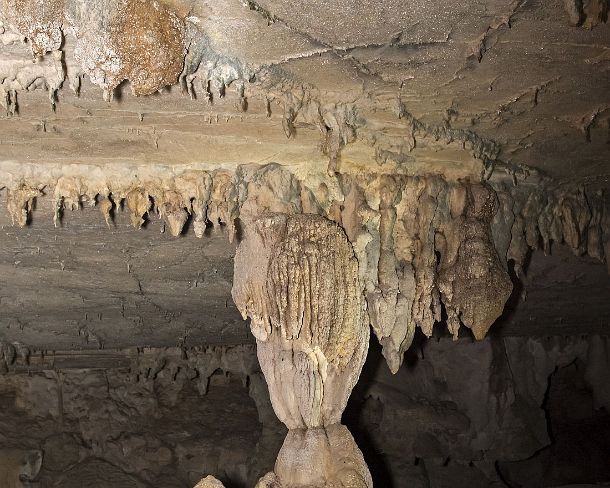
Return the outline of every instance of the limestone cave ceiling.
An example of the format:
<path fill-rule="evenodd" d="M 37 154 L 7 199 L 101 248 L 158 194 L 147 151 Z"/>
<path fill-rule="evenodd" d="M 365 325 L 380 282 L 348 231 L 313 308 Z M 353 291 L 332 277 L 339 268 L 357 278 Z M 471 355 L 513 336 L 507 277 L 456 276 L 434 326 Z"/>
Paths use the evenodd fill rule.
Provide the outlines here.
<path fill-rule="evenodd" d="M 310 1 L 301 9 L 286 1 L 241 2 L 237 0 L 153 2 L 134 0 L 98 0 L 86 3 L 76 0 L 4 0 L 1 67 L 2 101 L 8 113 L 20 116 L 2 119 L 2 159 L 20 162 L 70 163 L 74 162 L 213 163 L 275 162 L 310 165 L 320 160 L 318 131 L 333 133 L 325 143 L 332 158 L 341 148 L 341 161 L 349 165 L 393 164 L 407 174 L 432 165 L 446 172 L 477 173 L 482 162 L 512 171 L 526 167 L 564 182 L 605 185 L 609 181 L 607 167 L 610 109 L 607 7 L 605 1 L 573 2 L 500 1 L 440 2 L 387 0 L 378 2 Z M 128 81 L 134 94 L 155 96 L 134 99 L 124 85 Z M 103 104 L 101 93 L 115 101 Z M 177 94 L 187 89 L 193 99 Z M 46 92 L 50 101 L 43 101 L 40 92 Z M 295 138 L 287 143 L 283 132 Z"/>
<path fill-rule="evenodd" d="M 1 339 L 53 349 L 216 342 L 237 343 L 251 340 L 231 297 L 233 257 L 245 227 L 263 235 L 257 217 L 265 213 L 318 213 L 340 224 L 354 248 L 370 320 L 392 370 L 397 369 L 417 327 L 429 336 L 434 323 L 443 319 L 454 337 L 463 324 L 481 338 L 501 314 L 532 253 L 562 243 L 581 259 L 572 268 L 577 282 L 593 260 L 604 261 L 610 252 L 610 33 L 607 1 L 391 1 L 364 2 L 312 0 L 298 7 L 290 1 L 2 0 L 0 14 L 0 102 L 6 111 L 0 118 L 0 184 L 7 199 L 2 216 Z M 599 320 L 594 327 L 608 327 L 607 281 L 587 296 Z M 245 318 L 253 311 L 244 303 L 239 308 Z"/>

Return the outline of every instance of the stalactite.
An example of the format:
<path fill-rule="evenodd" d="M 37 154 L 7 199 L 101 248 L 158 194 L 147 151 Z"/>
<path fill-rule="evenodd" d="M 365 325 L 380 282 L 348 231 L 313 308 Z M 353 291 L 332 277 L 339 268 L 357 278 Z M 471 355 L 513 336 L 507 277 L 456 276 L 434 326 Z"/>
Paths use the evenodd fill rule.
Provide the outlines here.
<path fill-rule="evenodd" d="M 7 192 L 7 210 L 10 216 L 13 225 L 17 224 L 21 227 L 26 226 L 32 211 L 34 199 L 42 194 L 40 190 L 23 185 L 13 190 L 9 189 Z"/>
<path fill-rule="evenodd" d="M 551 253 L 554 245 L 565 242 L 576 255 L 587 254 L 603 262 L 610 251 L 610 202 L 607 191 L 586 192 L 583 188 L 554 187 L 549 181 L 537 186 L 512 186 L 503 181 L 453 181 L 440 176 L 362 175 L 343 174 L 338 177 L 315 173 L 296 174 L 279 164 L 238 166 L 235 171 L 183 169 L 174 176 L 118 179 L 98 169 L 53 180 L 44 175 L 35 175 L 36 187 L 24 186 L 22 174 L 10 174 L 7 183 L 7 208 L 13 224 L 24 226 L 30 218 L 34 199 L 43 193 L 38 188 L 54 188 L 58 224 L 66 210 L 81 208 L 82 204 L 98 205 L 108 226 L 114 202 L 119 211 L 123 200 L 135 228 L 140 228 L 151 211 L 155 209 L 173 236 L 181 234 L 188 219 L 192 217 L 194 233 L 203 238 L 208 227 L 213 231 L 225 228 L 230 242 L 240 233 L 240 238 L 248 238 L 247 222 L 267 213 L 280 213 L 289 215 L 318 214 L 338 223 L 345 232 L 357 258 L 359 282 L 367 302 L 367 314 L 391 370 L 397 371 L 418 327 L 427 335 L 431 335 L 434 325 L 441 321 L 444 306 L 449 331 L 456 338 L 462 325 L 470 329 L 480 339 L 501 313 L 513 287 L 508 275 L 511 266 L 519 279 L 524 279 L 524 267 L 531 248 Z M 252 317 L 252 333 L 262 341 L 272 332 L 264 297 L 251 292 L 252 303 L 244 308 L 245 315 Z M 263 287 L 264 273 L 259 269 L 248 286 Z M 261 251 L 261 263 L 271 258 Z M 262 239 L 259 248 L 269 249 Z M 261 239 L 254 233 L 249 238 Z"/>
<path fill-rule="evenodd" d="M 490 188 L 484 185 L 455 185 L 449 195 L 451 218 L 441 229 L 442 245 L 435 246 L 440 255 L 438 286 L 448 315 L 447 321 L 449 330 L 456 339 L 461 323 L 470 328 L 477 339 L 483 339 L 491 326 L 501 314 L 512 290 L 511 280 L 501 263 L 493 243 L 490 224 L 496 211 L 496 196 Z"/>

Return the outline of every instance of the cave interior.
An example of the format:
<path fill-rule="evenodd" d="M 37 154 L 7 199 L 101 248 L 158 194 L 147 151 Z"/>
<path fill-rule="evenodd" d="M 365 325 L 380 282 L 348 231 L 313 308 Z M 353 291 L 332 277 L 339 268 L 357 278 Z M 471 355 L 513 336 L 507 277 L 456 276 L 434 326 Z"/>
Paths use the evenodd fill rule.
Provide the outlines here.
<path fill-rule="evenodd" d="M 299 4 L 285 0 L 0 0 L 0 488 L 521 488 L 610 486 L 610 29 L 608 0 L 308 0 Z"/>

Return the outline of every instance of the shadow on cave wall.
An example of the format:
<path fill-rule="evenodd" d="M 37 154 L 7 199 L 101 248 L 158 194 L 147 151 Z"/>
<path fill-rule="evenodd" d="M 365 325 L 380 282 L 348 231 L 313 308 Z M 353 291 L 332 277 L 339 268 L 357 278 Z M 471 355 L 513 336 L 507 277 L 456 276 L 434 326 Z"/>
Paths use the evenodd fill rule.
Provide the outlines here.
<path fill-rule="evenodd" d="M 371 387 L 379 378 L 381 369 L 388 367 L 382 353 L 382 349 L 377 339 L 371 334 L 368 355 L 361 376 L 351 396 L 343 416 L 343 423 L 348 426 L 364 456 L 372 476 L 374 485 L 386 488 L 401 488 L 397 481 L 393 463 L 388 457 L 378 436 L 373 436 L 373 431 L 378 430 L 383 419 L 383 405 L 380 400 L 373 400 L 369 394 Z M 401 368 L 409 370 L 415 367 L 418 361 L 418 351 L 422 350 L 427 339 L 418 328 L 412 346 L 406 351 L 403 364 Z M 422 463 L 416 470 L 420 470 L 425 478 L 425 468 Z M 416 460 L 405 460 L 405 462 L 418 464 Z"/>
<path fill-rule="evenodd" d="M 610 413 L 603 408 L 596 409 L 593 396 L 585 381 L 585 365 L 577 359 L 570 364 L 557 370 L 549 377 L 549 385 L 543 406 L 546 412 L 551 444 L 537 452 L 530 459 L 514 462 L 498 463 L 498 469 L 503 479 L 510 488 L 538 488 L 560 486 L 571 484 L 596 484 L 610 481 Z"/>
<path fill-rule="evenodd" d="M 265 471 L 269 466 L 252 466 L 259 441 L 264 439 L 255 404 L 241 378 L 218 370 L 210 377 L 206 395 L 197 387 L 197 378 L 185 377 L 182 371 L 166 368 L 154 379 L 138 381 L 128 370 L 65 370 L 56 375 L 45 372 L 26 374 L 0 375 L 0 488 L 4 488 L 2 457 L 19 455 L 26 450 L 43 453 L 40 471 L 35 473 L 36 487 L 88 488 L 116 488 L 120 486 L 157 486 L 165 488 L 184 488 L 194 486 L 204 475 L 212 473 L 225 482 L 228 488 L 250 488 L 250 470 Z"/>
<path fill-rule="evenodd" d="M 519 396 L 545 368 L 536 369 L 536 361 L 550 360 L 553 341 L 545 341 L 532 350 L 525 347 L 512 350 L 523 352 L 523 358 L 513 357 L 514 361 L 533 366 L 534 370 L 513 371 L 507 359 L 504 341 L 528 341 L 524 339 L 495 337 L 487 339 L 488 345 L 472 341 L 466 333 L 455 346 L 439 325 L 429 340 L 418 332 L 397 376 L 390 375 L 378 341 L 372 337 L 368 357 L 343 417 L 362 452 L 371 472 L 375 486 L 387 488 L 415 487 L 420 488 L 487 488 L 491 487 L 528 488 L 556 487 L 577 484 L 607 483 L 610 479 L 610 414 L 602 408 L 596 408 L 593 395 L 585 380 L 586 365 L 578 358 L 550 375 L 544 403 L 536 403 L 534 394 L 529 403 Z M 554 338 L 565 343 L 588 342 L 585 337 L 571 338 Z M 438 363 L 439 355 L 449 350 L 453 351 L 446 363 Z M 490 369 L 481 376 L 469 376 L 478 366 Z M 549 432 L 550 444 L 544 448 L 544 436 L 537 436 L 545 431 Z M 482 438 L 489 451 L 478 451 L 477 444 Z M 482 392 L 463 403 L 477 388 Z M 460 403 L 455 388 L 465 392 Z M 488 377 L 489 384 L 472 383 Z M 471 415 L 469 420 L 461 422 L 465 415 Z M 475 404 L 481 404 L 482 410 L 477 410 Z M 517 396 L 510 400 L 511 391 Z M 471 416 L 477 412 L 484 417 Z M 547 420 L 545 429 L 544 412 Z"/>
<path fill-rule="evenodd" d="M 390 466 L 384 456 L 381 448 L 375 442 L 371 436 L 369 423 L 365 424 L 362 417 L 364 404 L 369 390 L 377 375 L 379 368 L 386 367 L 385 360 L 381 353 L 381 346 L 375 337 L 371 334 L 368 355 L 359 380 L 353 391 L 343 416 L 343 422 L 350 430 L 358 446 L 361 450 L 371 473 L 375 486 L 381 486 L 393 488 Z"/>

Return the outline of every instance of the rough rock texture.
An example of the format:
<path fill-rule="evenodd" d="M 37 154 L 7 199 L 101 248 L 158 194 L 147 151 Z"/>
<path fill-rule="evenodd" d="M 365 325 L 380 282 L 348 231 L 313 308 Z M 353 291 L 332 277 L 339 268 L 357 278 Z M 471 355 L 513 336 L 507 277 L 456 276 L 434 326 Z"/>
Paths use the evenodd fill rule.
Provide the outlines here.
<path fill-rule="evenodd" d="M 215 2 L 115 0 L 97 0 L 85 3 L 80 0 L 4 0 L 2 6 L 0 77 L 8 113 L 18 112 L 17 93 L 46 87 L 54 106 L 64 79 L 76 93 L 91 80 L 109 100 L 120 83 L 127 79 L 134 94 L 151 94 L 168 85 L 179 85 L 184 92 L 218 107 L 194 106 L 185 100 L 171 104 L 179 114 L 203 114 L 208 121 L 228 119 L 250 120 L 265 127 L 265 140 L 271 142 L 275 130 L 287 136 L 302 159 L 325 160 L 332 174 L 354 164 L 371 168 L 371 162 L 411 171 L 478 174 L 485 172 L 528 173 L 532 167 L 556 177 L 584 184 L 599 184 L 598 175 L 607 183 L 607 173 L 596 167 L 603 164 L 610 101 L 605 90 L 608 42 L 607 1 L 555 1 L 542 4 L 502 1 L 487 5 L 480 2 L 418 2 L 411 4 L 393 0 L 355 7 L 340 0 L 313 3 L 301 13 L 285 0 L 243 3 L 229 0 Z M 124 113 L 141 114 L 159 103 L 126 101 Z M 84 109 L 82 102 L 62 92 L 61 101 L 67 111 Z M 247 130 L 250 138 L 240 155 L 246 160 L 256 147 L 256 131 Z M 216 130 L 224 138 L 225 147 L 244 127 Z M 116 139 L 115 127 L 105 127 L 93 140 Z M 317 134 L 316 151 L 299 147 L 299 142 Z M 80 129 L 61 117 L 54 119 L 75 137 Z M 172 161 L 184 162 L 189 157 L 166 148 L 162 151 Z M 284 151 L 278 162 L 295 161 L 294 154 Z M 220 156 L 214 150 L 203 157 L 210 162 Z M 42 153 L 52 156 L 57 148 L 49 146 Z M 101 151 L 109 158 L 112 152 L 107 146 Z M 573 173 L 573 160 L 582 161 Z M 269 114 L 273 124 L 260 120 Z M 32 55 L 40 59 L 35 65 L 30 62 Z M 207 140 L 194 144 L 205 149 Z M 118 127 L 129 129 L 124 120 Z"/>
<path fill-rule="evenodd" d="M 256 338 L 258 358 L 269 387 L 272 404 L 278 418 L 290 429 L 275 463 L 275 481 L 260 481 L 261 486 L 281 486 L 285 487 L 318 486 L 372 487 L 372 481 L 363 458 L 347 429 L 339 424 L 349 396 L 356 383 L 365 360 L 369 337 L 357 264 L 352 248 L 343 231 L 338 225 L 322 217 L 313 215 L 291 216 L 284 214 L 269 214 L 245 223 L 245 234 L 236 254 L 233 297 L 243 316 L 251 318 L 251 327 Z"/>
<path fill-rule="evenodd" d="M 12 226 L 10 216 L 0 209 L 0 340 L 19 343 L 43 351 L 63 350 L 114 349 L 145 346 L 158 347 L 253 343 L 250 335 L 230 297 L 235 246 L 227 243 L 228 234 L 218 226 L 207 230 L 205 240 L 197 239 L 190 221 L 188 235 L 178 239 L 172 237 L 164 222 L 152 214 L 146 217 L 145 228 L 138 232 L 132 228 L 130 209 L 113 206 L 108 228 L 100 212 L 103 202 L 94 207 L 85 204 L 81 210 L 64 210 L 61 227 L 54 227 L 55 200 L 49 196 L 36 198 L 36 209 L 31 223 L 26 230 Z M 4 208 L 4 193 L 0 207 Z"/>
<path fill-rule="evenodd" d="M 539 487 L 594 483 L 608 478 L 606 457 L 610 417 L 601 407 L 607 394 L 608 339 L 599 335 L 560 337 L 491 337 L 475 342 L 463 337 L 456 342 L 436 328 L 435 337 L 417 342 L 395 376 L 384 365 L 380 346 L 373 343 L 361 380 L 351 396 L 344 419 L 364 453 L 377 487 L 504 487 L 493 465 L 497 460 L 503 477 L 511 480 L 510 486 Z M 190 488 L 208 471 L 228 486 L 252 487 L 261 474 L 272 468 L 287 431 L 275 418 L 253 347 L 237 348 L 100 351 L 85 353 L 32 354 L 28 364 L 16 357 L 7 375 L 0 375 L 0 440 L 3 446 L 0 467 L 5 470 L 27 470 L 40 486 L 82 486 L 94 477 L 96 486 L 156 486 Z M 261 477 L 259 488 L 276 479 L 274 474 Z M 298 443 L 304 430 L 293 433 Z M 587 469 L 581 469 L 585 456 Z"/>
<path fill-rule="evenodd" d="M 207 477 L 201 480 L 195 487 L 196 488 L 224 488 L 224 485 L 218 480 L 212 476 L 207 476 Z"/>
<path fill-rule="evenodd" d="M 281 216 L 260 217 L 249 232 L 257 233 L 256 237 L 247 234 L 236 255 L 233 297 L 243 315 L 253 317 L 251 326 L 258 341 L 258 353 L 263 371 L 271 383 L 278 386 L 271 389 L 271 396 L 279 417 L 290 429 L 316 427 L 338 423 L 350 392 L 356 382 L 365 359 L 368 342 L 368 329 L 365 323 L 364 305 L 358 280 L 357 264 L 350 245 L 343 232 L 336 224 L 317 216 L 285 217 Z M 294 367 L 288 368 L 280 363 L 291 361 Z"/>
<path fill-rule="evenodd" d="M 236 341 L 240 334 L 226 276 L 234 248 L 210 239 L 199 249 L 185 234 L 208 239 L 224 234 L 248 253 L 237 257 L 234 296 L 243 315 L 250 317 L 275 409 L 291 430 L 275 471 L 259 483 L 300 483 L 312 473 L 301 473 L 290 453 L 298 450 L 313 455 L 345 447 L 357 470 L 342 475 L 335 465 L 323 466 L 320 484 L 346 475 L 345 484 L 368 484 L 363 463 L 348 432 L 337 425 L 363 361 L 369 322 L 392 372 L 397 372 L 420 329 L 429 338 L 439 322 L 456 341 L 468 333 L 481 341 L 494 323 L 505 320 L 505 304 L 527 296 L 528 262 L 534 249 L 554 254 L 563 243 L 576 255 L 610 263 L 608 132 L 610 122 L 608 1 L 604 0 L 499 1 L 382 1 L 378 2 L 312 1 L 304 9 L 284 0 L 237 1 L 145 0 L 3 0 L 0 4 L 0 102 L 7 112 L 0 119 L 0 185 L 7 197 L 2 236 L 1 367 L 6 371 L 38 350 L 118 347 Z M 82 478 L 113 469 L 92 459 L 78 468 Z M 171 272 L 152 280 L 152 269 L 166 266 L 156 249 L 172 255 Z M 176 245 L 147 237 L 147 227 L 173 235 Z M 90 205 L 99 209 L 99 229 L 87 213 L 69 213 Z M 108 483 L 132 485 L 140 481 L 119 474 Z M 92 248 L 60 240 L 62 232 L 75 242 L 89 238 Z M 125 216 L 140 233 L 125 237 Z M 272 362 L 284 354 L 289 359 L 286 371 Z M 594 327 L 608 333 L 603 313 Z M 58 228 L 38 227 L 38 215 Z M 303 234 L 316 244 L 302 250 Z M 596 355 L 605 348 L 603 340 L 595 343 Z M 313 264 L 301 258 L 311 251 L 315 257 Z M 322 308 L 316 297 L 333 298 Z M 592 376 L 603 376 L 604 360 Z M 581 290 L 588 302 L 598 295 Z M 295 385 L 291 391 L 274 383 Z"/>
<path fill-rule="evenodd" d="M 108 226 L 121 203 L 131 211 L 133 226 L 140 228 L 155 210 L 171 234 L 178 236 L 189 224 L 200 238 L 210 223 L 226 225 L 231 240 L 238 232 L 239 215 L 275 207 L 276 213 L 319 213 L 342 225 L 354 247 L 372 324 L 392 371 L 398 368 L 418 326 L 428 335 L 445 312 L 454 337 L 464 324 L 480 339 L 499 316 L 511 291 L 511 264 L 520 280 L 529 249 L 564 241 L 577 253 L 603 259 L 610 245 L 607 195 L 602 192 L 608 116 L 605 63 L 608 44 L 607 5 L 600 1 L 535 5 L 500 2 L 491 6 L 417 3 L 405 9 L 398 1 L 349 9 L 343 2 L 313 3 L 307 12 L 295 12 L 283 2 L 154 2 L 98 0 L 89 7 L 76 0 L 46 3 L 8 0 L 2 4 L 0 71 L 4 103 L 9 114 L 25 113 L 0 122 L 6 134 L 0 180 L 7 189 L 7 207 L 13 222 L 23 226 L 30 220 L 35 197 L 54 190 L 57 225 L 67 209 L 97 202 Z M 180 98 L 175 91 L 145 99 L 132 97 L 117 85 L 128 79 L 134 94 L 150 94 L 167 85 L 177 84 L 191 99 Z M 61 98 L 62 110 L 44 117 L 36 88 L 45 88 L 53 108 Z M 101 87 L 109 100 L 116 91 L 117 105 L 103 105 L 89 82 Z M 590 55 L 581 63 L 563 52 L 582 48 Z M 16 100 L 22 91 L 33 91 L 22 104 Z M 74 93 L 61 89 L 67 80 Z M 571 162 L 581 162 L 575 174 Z M 38 144 L 29 144 L 34 132 Z"/>
<path fill-rule="evenodd" d="M 26 451 L 19 449 L 0 449 L 0 479 L 3 487 L 10 488 L 17 488 L 21 487 L 23 481 L 34 481 L 39 474 L 42 463 L 42 451 Z"/>
<path fill-rule="evenodd" d="M 362 381 L 355 390 L 344 419 L 362 448 L 377 485 L 397 487 L 408 486 L 419 487 L 562 486 L 574 483 L 591 483 L 608 479 L 606 439 L 610 421 L 607 411 L 593 405 L 593 398 L 609 387 L 587 382 L 591 372 L 605 363 L 596 357 L 599 342 L 607 342 L 607 338 L 595 335 L 563 337 L 492 337 L 476 343 L 462 338 L 453 343 L 448 334 L 440 334 L 435 338 L 420 342 L 408 355 L 408 361 L 395 376 L 372 360 L 365 365 Z M 566 373 L 575 371 L 581 381 L 560 380 Z M 382 360 L 380 351 L 373 347 L 369 357 Z M 578 469 L 587 458 L 587 469 Z M 497 460 L 500 465 L 500 473 L 494 465 Z"/>
<path fill-rule="evenodd" d="M 263 488 L 286 487 L 333 487 L 337 486 L 347 488 L 373 487 L 373 482 L 363 456 L 347 428 L 340 424 L 332 424 L 324 427 L 290 430 L 278 455 L 274 470 L 276 479 L 269 481 L 263 479 L 260 483 Z"/>
<path fill-rule="evenodd" d="M 241 283 L 235 284 L 237 302 L 252 319 L 251 330 L 258 339 L 265 340 L 271 329 L 269 317 L 278 310 L 268 308 L 262 285 L 271 250 L 257 232 L 248 230 L 248 223 L 269 212 L 290 215 L 317 214 L 339 223 L 354 249 L 360 285 L 366 297 L 368 318 L 383 347 L 390 368 L 397 371 L 418 327 L 428 336 L 446 312 L 449 331 L 457 338 L 461 324 L 472 330 L 476 338 L 482 338 L 503 311 L 513 287 L 509 274 L 514 273 L 517 279 L 525 280 L 524 270 L 530 250 L 541 249 L 547 253 L 564 242 L 576 255 L 586 254 L 597 260 L 606 260 L 606 250 L 610 244 L 610 203 L 607 191 L 553 186 L 552 182 L 543 179 L 536 188 L 526 183 L 511 185 L 504 181 L 451 181 L 439 176 L 417 177 L 381 174 L 364 176 L 350 175 L 331 177 L 315 170 L 294 173 L 277 164 L 238 166 L 235 171 L 203 169 L 195 166 L 173 167 L 169 177 L 161 167 L 137 167 L 137 172 L 127 169 L 110 174 L 101 167 L 59 166 L 54 174 L 39 166 L 5 165 L 6 207 L 14 224 L 22 225 L 32 219 L 33 203 L 45 188 L 53 188 L 56 226 L 72 217 L 65 211 L 87 205 L 97 205 L 111 229 L 123 210 L 130 214 L 133 227 L 140 228 L 157 214 L 164 229 L 177 236 L 187 231 L 205 239 L 224 229 L 230 242 L 236 235 L 245 242 L 252 236 L 252 254 L 242 283 L 258 283 L 259 291 L 240 290 Z M 239 293 L 253 301 L 250 305 Z M 128 261 L 125 271 L 132 272 Z M 278 282 L 278 294 L 284 284 Z"/>
<path fill-rule="evenodd" d="M 183 58 L 186 50 L 184 18 L 160 1 L 146 2 L 138 0 L 112 0 L 97 2 L 88 7 L 77 2 L 58 0 L 43 2 L 36 0 L 5 0 L 3 7 L 4 13 L 9 22 L 16 26 L 20 33 L 30 40 L 32 55 L 38 59 L 50 52 L 58 59 L 63 58 L 61 50 L 65 33 L 73 36 L 75 44 L 74 57 L 80 64 L 80 69 L 105 90 L 106 96 L 110 97 L 114 89 L 125 80 L 130 81 L 134 95 L 150 95 L 165 86 L 176 84 L 184 66 Z M 21 89 L 28 89 L 28 86 L 21 85 Z M 77 71 L 73 76 L 81 76 Z M 63 65 L 60 70 L 65 71 Z"/>
<path fill-rule="evenodd" d="M 25 358 L 18 355 L 8 365 L 9 374 L 0 375 L 0 393 L 2 412 L 0 416 L 0 476 L 11 476 L 19 472 L 46 487 L 71 487 L 96 486 L 102 488 L 121 487 L 192 487 L 206 471 L 212 472 L 232 486 L 250 486 L 273 465 L 273 460 L 281 444 L 286 429 L 275 419 L 253 346 L 112 350 L 80 352 L 33 353 Z"/>
<path fill-rule="evenodd" d="M 439 290 L 447 311 L 448 326 L 454 337 L 459 333 L 460 321 L 472 329 L 475 338 L 481 339 L 486 335 L 489 328 L 502 313 L 506 302 L 512 291 L 512 284 L 494 247 L 490 224 L 496 213 L 496 196 L 491 189 L 483 185 L 467 185 L 463 187 L 454 188 L 448 196 L 450 213 L 453 218 L 448 225 L 447 231 L 441 233 L 444 239 L 437 246 L 441 259 L 439 273 Z"/>

